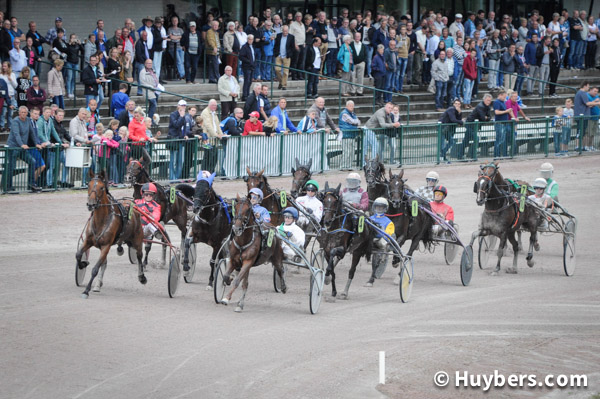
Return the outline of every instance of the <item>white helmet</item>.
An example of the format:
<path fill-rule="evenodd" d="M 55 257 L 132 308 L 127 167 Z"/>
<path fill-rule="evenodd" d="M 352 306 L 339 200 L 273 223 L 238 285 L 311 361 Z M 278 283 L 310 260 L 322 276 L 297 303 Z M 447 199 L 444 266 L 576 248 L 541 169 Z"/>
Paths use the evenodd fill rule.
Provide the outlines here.
<path fill-rule="evenodd" d="M 383 212 L 386 212 L 388 209 L 389 205 L 387 199 L 386 199 L 382 197 L 378 197 L 373 203 L 373 211 L 375 211 L 377 207 L 378 206 L 382 206 L 385 208 Z"/>
<path fill-rule="evenodd" d="M 433 179 L 437 182 L 439 179 L 439 175 L 438 173 L 434 171 L 427 172 L 426 179 Z"/>
<path fill-rule="evenodd" d="M 546 188 L 547 184 L 546 180 L 543 178 L 536 178 L 533 184 L 533 188 Z"/>
<path fill-rule="evenodd" d="M 552 177 L 554 168 L 552 164 L 548 162 L 546 162 L 542 164 L 540 168 L 540 173 L 543 178 L 548 179 Z"/>
<path fill-rule="evenodd" d="M 359 187 L 361 182 L 361 178 L 359 174 L 355 172 L 351 172 L 353 173 L 349 173 L 346 179 L 347 185 L 347 187 L 352 189 L 357 188 Z"/>

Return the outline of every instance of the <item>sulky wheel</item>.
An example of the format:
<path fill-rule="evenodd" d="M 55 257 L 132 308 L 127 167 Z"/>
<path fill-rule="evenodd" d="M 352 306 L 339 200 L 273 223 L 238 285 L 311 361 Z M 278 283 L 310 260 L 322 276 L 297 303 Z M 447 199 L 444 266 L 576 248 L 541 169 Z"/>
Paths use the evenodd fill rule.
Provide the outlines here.
<path fill-rule="evenodd" d="M 191 243 L 189 249 L 188 261 L 189 263 L 189 270 L 186 272 L 184 272 L 184 280 L 187 284 L 192 282 L 195 271 L 197 255 L 196 250 L 196 243 Z"/>
<path fill-rule="evenodd" d="M 568 220 L 566 223 L 564 228 L 565 232 L 563 239 L 564 252 L 563 255 L 563 261 L 565 274 L 568 276 L 572 276 L 574 273 L 576 265 L 576 247 L 575 243 L 576 235 L 576 223 L 572 220 Z"/>
<path fill-rule="evenodd" d="M 463 286 L 468 286 L 470 282 L 472 276 L 473 268 L 473 250 L 471 245 L 467 245 L 464 249 L 461 259 L 460 271 L 461 279 Z"/>
<path fill-rule="evenodd" d="M 479 244 L 479 251 L 478 256 L 479 266 L 481 270 L 487 267 L 490 255 L 496 253 L 496 249 L 495 249 L 497 241 L 497 237 L 489 235 L 490 236 L 484 236 L 480 237 Z"/>
<path fill-rule="evenodd" d="M 311 314 L 315 314 L 318 312 L 322 300 L 325 274 L 323 270 L 317 268 L 311 276 L 310 281 L 309 302 L 310 310 Z"/>
<path fill-rule="evenodd" d="M 412 291 L 414 278 L 413 271 L 413 261 L 411 257 L 407 257 L 404 261 L 400 273 L 400 281 L 399 286 L 400 298 L 403 303 L 406 303 L 409 299 L 411 295 Z"/>
<path fill-rule="evenodd" d="M 168 279 L 168 289 L 169 295 L 172 299 L 174 297 L 179 285 L 179 278 L 181 270 L 180 267 L 180 253 L 178 249 L 171 259 L 169 268 Z"/>
<path fill-rule="evenodd" d="M 213 285 L 214 285 L 214 290 L 213 290 L 215 302 L 219 305 L 225 295 L 226 286 L 224 280 L 224 276 L 226 272 L 227 268 L 227 263 L 226 258 L 221 258 L 218 262 L 215 268 L 215 273 Z"/>
<path fill-rule="evenodd" d="M 76 284 L 78 287 L 83 285 L 83 282 L 85 277 L 87 266 L 83 268 L 79 268 L 77 263 L 76 261 L 75 274 L 75 278 Z M 82 255 L 81 261 L 84 262 L 89 262 L 89 254 L 90 250 L 89 249 L 84 253 Z M 77 254 L 83 245 L 83 238 L 80 238 L 78 242 L 77 250 Z"/>

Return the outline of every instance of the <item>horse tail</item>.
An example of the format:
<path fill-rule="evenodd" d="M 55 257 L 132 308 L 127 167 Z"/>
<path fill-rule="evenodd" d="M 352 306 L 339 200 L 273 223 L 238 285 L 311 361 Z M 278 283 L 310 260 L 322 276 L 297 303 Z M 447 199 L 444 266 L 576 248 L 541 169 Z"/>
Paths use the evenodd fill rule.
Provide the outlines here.
<path fill-rule="evenodd" d="M 177 184 L 176 189 L 180 191 L 184 196 L 190 199 L 193 199 L 195 190 L 191 185 L 187 184 Z"/>

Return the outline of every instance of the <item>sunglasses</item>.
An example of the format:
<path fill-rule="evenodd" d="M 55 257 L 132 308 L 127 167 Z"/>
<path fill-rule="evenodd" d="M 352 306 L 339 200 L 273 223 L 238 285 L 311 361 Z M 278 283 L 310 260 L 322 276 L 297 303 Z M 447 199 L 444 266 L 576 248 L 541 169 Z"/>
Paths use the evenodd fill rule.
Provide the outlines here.
<path fill-rule="evenodd" d="M 434 182 L 438 180 L 436 179 L 430 178 L 426 178 L 426 181 L 430 182 Z"/>
<path fill-rule="evenodd" d="M 314 189 L 310 188 L 311 189 L 307 189 L 307 192 L 315 192 L 318 190 Z"/>
<path fill-rule="evenodd" d="M 261 198 L 257 195 L 251 194 L 250 198 L 252 199 L 256 199 L 257 200 Z"/>
<path fill-rule="evenodd" d="M 153 197 L 155 195 L 152 193 L 146 193 L 142 194 L 145 196 L 149 196 Z"/>
<path fill-rule="evenodd" d="M 284 215 L 284 219 L 293 219 L 293 216 L 291 215 Z"/>

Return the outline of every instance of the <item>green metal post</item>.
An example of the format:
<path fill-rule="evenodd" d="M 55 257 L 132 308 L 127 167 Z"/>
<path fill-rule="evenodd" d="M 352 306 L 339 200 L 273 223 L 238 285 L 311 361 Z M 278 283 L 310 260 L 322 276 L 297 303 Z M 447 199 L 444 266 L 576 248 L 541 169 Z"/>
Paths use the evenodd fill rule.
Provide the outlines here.
<path fill-rule="evenodd" d="M 53 174 L 54 178 L 52 184 L 54 189 L 56 190 L 57 188 L 57 184 L 59 176 L 60 168 L 60 152 L 62 148 L 61 144 L 59 144 L 53 148 L 54 150 L 54 172 Z"/>
<path fill-rule="evenodd" d="M 284 139 L 288 136 L 287 135 L 280 135 L 276 135 L 279 140 L 279 148 L 279 174 L 277 175 L 281 176 L 282 175 L 283 167 L 284 147 Z"/>
<path fill-rule="evenodd" d="M 398 154 L 399 152 L 399 165 L 400 167 L 403 163 L 403 158 L 404 138 L 404 130 L 406 126 L 405 125 L 401 125 L 400 128 L 400 132 L 399 149 Z"/>
<path fill-rule="evenodd" d="M 198 158 L 197 160 L 198 154 L 198 149 L 199 139 L 195 137 L 193 139 L 194 141 L 192 146 L 193 148 L 193 158 L 192 156 L 193 162 L 193 177 L 197 176 L 198 172 Z"/>
<path fill-rule="evenodd" d="M 437 123 L 438 124 L 437 129 L 437 149 L 438 147 L 436 158 L 436 164 L 440 164 L 440 155 L 442 148 L 442 124 L 439 120 Z"/>
<path fill-rule="evenodd" d="M 7 192 L 7 189 L 9 178 L 12 182 L 12 176 L 8 176 L 7 172 L 9 168 L 8 169 L 10 153 L 10 149 L 0 149 L 0 152 L 2 152 L 4 156 L 3 159 L 4 160 L 3 164 L 3 171 L 1 183 L 2 185 L 2 192 L 5 193 Z"/>
<path fill-rule="evenodd" d="M 410 124 L 410 98 L 411 97 L 407 96 L 407 124 Z"/>
<path fill-rule="evenodd" d="M 242 143 L 243 138 L 242 137 L 238 137 L 237 140 L 238 140 L 237 159 L 237 176 L 235 177 L 239 178 L 242 176 L 241 163 Z"/>
<path fill-rule="evenodd" d="M 473 145 L 474 147 L 474 151 L 472 151 L 474 155 L 474 159 L 476 162 L 478 158 L 479 142 L 479 120 L 477 119 L 475 120 L 474 139 Z"/>
<path fill-rule="evenodd" d="M 271 91 L 270 89 L 271 95 L 270 93 L 272 99 L 273 97 L 273 88 L 274 76 L 275 76 L 274 72 L 273 63 L 270 63 L 269 68 L 270 66 L 271 72 Z"/>
<path fill-rule="evenodd" d="M 322 131 L 321 134 L 321 166 L 320 170 L 322 174 L 324 170 L 324 165 L 326 157 L 326 147 L 325 145 L 326 141 L 326 137 L 327 133 L 324 131 Z"/>
<path fill-rule="evenodd" d="M 338 81 L 338 115 L 340 114 L 342 109 L 341 106 L 341 101 L 342 89 L 342 85 L 341 81 Z"/>
<path fill-rule="evenodd" d="M 146 115 L 148 115 L 149 107 L 148 94 L 148 90 L 146 87 L 145 92 L 145 103 Z"/>
<path fill-rule="evenodd" d="M 549 116 L 545 116 L 545 131 L 544 148 L 544 152 L 546 157 L 548 157 L 549 153 L 549 138 L 550 122 L 550 118 Z"/>

